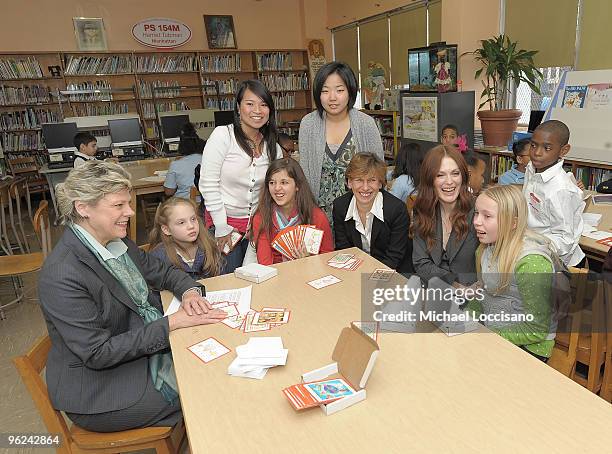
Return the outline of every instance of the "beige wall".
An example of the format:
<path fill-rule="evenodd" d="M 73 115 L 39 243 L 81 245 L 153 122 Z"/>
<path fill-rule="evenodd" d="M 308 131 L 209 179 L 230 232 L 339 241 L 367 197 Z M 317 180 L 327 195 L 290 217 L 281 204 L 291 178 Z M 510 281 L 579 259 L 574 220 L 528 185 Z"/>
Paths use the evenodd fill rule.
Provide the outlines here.
<path fill-rule="evenodd" d="M 325 0 L 181 0 L 177 1 L 157 0 L 4 0 L 0 17 L 0 51 L 34 51 L 77 50 L 71 17 L 100 17 L 104 19 L 109 50 L 144 50 L 148 48 L 139 44 L 131 35 L 131 27 L 138 21 L 151 17 L 166 17 L 182 21 L 190 27 L 193 35 L 190 41 L 178 50 L 207 49 L 207 44 L 202 14 L 220 14 L 233 16 L 238 46 L 243 49 L 305 48 L 304 38 L 323 38 L 331 51 L 331 34 L 325 34 Z M 309 17 L 301 17 L 301 9 L 305 9 Z"/>
<path fill-rule="evenodd" d="M 371 16 L 395 9 L 417 1 L 418 0 L 327 0 L 327 12 L 328 26 L 332 28 Z"/>

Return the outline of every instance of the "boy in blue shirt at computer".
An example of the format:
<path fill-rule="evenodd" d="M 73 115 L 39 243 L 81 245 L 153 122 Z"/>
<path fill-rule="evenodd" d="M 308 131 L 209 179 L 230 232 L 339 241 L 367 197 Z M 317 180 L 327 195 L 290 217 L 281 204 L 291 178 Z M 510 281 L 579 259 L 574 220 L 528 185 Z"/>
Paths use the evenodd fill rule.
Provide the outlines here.
<path fill-rule="evenodd" d="M 513 143 L 512 149 L 514 156 L 514 163 L 511 169 L 507 171 L 499 177 L 498 182 L 499 185 L 522 184 L 524 183 L 525 173 L 527 165 L 530 161 L 530 140 L 526 138 Z"/>

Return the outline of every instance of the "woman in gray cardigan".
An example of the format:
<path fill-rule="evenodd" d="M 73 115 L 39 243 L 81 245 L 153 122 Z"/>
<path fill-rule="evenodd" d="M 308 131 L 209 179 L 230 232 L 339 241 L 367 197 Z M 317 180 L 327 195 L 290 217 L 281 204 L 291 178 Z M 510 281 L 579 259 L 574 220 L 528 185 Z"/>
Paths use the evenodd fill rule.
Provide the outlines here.
<path fill-rule="evenodd" d="M 313 88 L 313 95 L 317 109 L 304 117 L 301 122 L 299 132 L 299 141 L 300 163 L 318 204 L 331 220 L 333 201 L 345 193 L 345 172 L 349 162 L 356 152 L 372 152 L 384 161 L 384 154 L 380 132 L 371 117 L 353 108 L 357 95 L 357 83 L 354 73 L 347 64 L 333 61 L 320 68 L 315 77 Z"/>

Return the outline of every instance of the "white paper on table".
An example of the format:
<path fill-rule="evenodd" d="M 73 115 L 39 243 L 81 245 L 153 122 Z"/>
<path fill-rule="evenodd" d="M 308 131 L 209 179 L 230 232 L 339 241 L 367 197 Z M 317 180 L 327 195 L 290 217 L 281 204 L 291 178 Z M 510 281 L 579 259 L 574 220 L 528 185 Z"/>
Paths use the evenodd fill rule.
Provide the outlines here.
<path fill-rule="evenodd" d="M 236 347 L 240 357 L 242 351 L 246 354 L 264 356 L 278 356 L 272 353 L 277 353 L 283 350 L 284 348 L 281 337 L 251 337 L 247 343 L 247 344 Z"/>
<path fill-rule="evenodd" d="M 263 379 L 269 369 L 264 367 L 259 366 L 249 367 L 238 366 L 234 364 L 235 360 L 233 361 L 228 368 L 228 374 L 233 376 L 246 378 L 259 379 Z"/>
<path fill-rule="evenodd" d="M 146 177 L 141 178 L 137 181 L 153 182 L 154 183 L 162 183 L 165 181 L 165 177 L 163 176 L 148 176 Z"/>
<path fill-rule="evenodd" d="M 234 360 L 235 364 L 239 366 L 250 366 L 271 367 L 283 365 L 286 365 L 288 350 L 284 348 L 282 356 L 268 357 L 244 357 L 240 355 Z"/>
<path fill-rule="evenodd" d="M 598 241 L 599 240 L 607 238 L 612 237 L 612 232 L 599 231 L 596 231 L 592 232 L 584 233 L 581 235 Z"/>
<path fill-rule="evenodd" d="M 168 316 L 173 314 L 177 312 L 179 309 L 181 305 L 181 301 L 179 300 L 175 297 L 174 296 L 170 304 L 164 314 L 164 316 Z"/>
<path fill-rule="evenodd" d="M 584 223 L 594 227 L 597 227 L 602 217 L 602 214 L 594 213 L 583 213 L 582 216 Z"/>
<path fill-rule="evenodd" d="M 252 286 L 249 286 L 241 288 L 207 292 L 206 299 L 212 304 L 219 302 L 226 302 L 235 303 L 240 314 L 245 314 L 250 311 L 250 307 L 252 290 Z"/>
<path fill-rule="evenodd" d="M 590 225 L 586 223 L 583 223 L 583 226 L 582 235 L 584 235 L 587 233 L 593 232 L 597 230 L 597 228 Z"/>

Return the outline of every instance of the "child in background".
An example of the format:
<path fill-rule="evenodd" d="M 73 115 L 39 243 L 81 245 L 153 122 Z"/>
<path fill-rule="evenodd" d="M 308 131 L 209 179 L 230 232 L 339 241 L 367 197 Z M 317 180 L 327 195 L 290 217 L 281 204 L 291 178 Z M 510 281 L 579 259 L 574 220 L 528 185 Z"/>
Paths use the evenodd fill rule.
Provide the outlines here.
<path fill-rule="evenodd" d="M 254 215 L 250 232 L 250 237 L 255 246 L 257 254 L 257 260 L 259 264 L 268 265 L 286 260 L 284 256 L 274 249 L 271 244 L 276 235 L 286 227 L 302 224 L 309 224 L 324 232 L 319 253 L 330 252 L 334 250 L 333 239 L 329 222 L 324 212 L 316 205 L 308 183 L 299 164 L 293 158 L 282 158 L 272 161 L 267 171 L 257 210 Z M 304 257 L 309 254 L 305 251 L 301 251 Z"/>
<path fill-rule="evenodd" d="M 150 254 L 172 264 L 188 273 L 192 278 L 196 280 L 221 274 L 221 257 L 216 243 L 202 223 L 201 217 L 196 214 L 197 207 L 191 200 L 177 197 L 170 197 L 158 207 L 155 217 L 154 227 L 150 234 L 149 240 L 150 244 Z"/>
<path fill-rule="evenodd" d="M 196 167 L 201 163 L 203 150 L 206 142 L 197 135 L 194 125 L 191 123 L 185 123 L 181 129 L 178 153 L 182 157 L 171 162 L 166 177 L 164 184 L 164 191 L 166 196 L 173 196 L 190 199 L 190 194 L 191 188 L 194 184 L 194 172 Z"/>
<path fill-rule="evenodd" d="M 455 145 L 457 140 L 459 136 L 459 132 L 457 126 L 450 124 L 446 124 L 442 129 L 441 134 L 440 141 L 442 145 Z"/>
<path fill-rule="evenodd" d="M 484 325 L 543 361 L 551 356 L 556 330 L 555 311 L 553 307 L 553 273 L 556 268 L 562 267 L 550 241 L 527 228 L 527 205 L 519 188 L 512 186 L 496 186 L 487 189 L 477 197 L 473 222 L 481 247 L 479 282 L 483 284 L 484 297 L 479 301 L 474 300 L 467 304 L 467 309 L 487 314 L 532 315 L 533 321 L 505 322 L 488 321 Z"/>
<path fill-rule="evenodd" d="M 486 170 L 487 164 L 483 157 L 472 150 L 468 150 L 466 153 L 462 153 L 468 166 L 469 176 L 468 187 L 475 197 L 481 192 L 484 184 L 484 175 Z"/>
<path fill-rule="evenodd" d="M 289 157 L 295 153 L 295 144 L 293 140 L 288 134 L 282 133 L 277 133 L 277 141 L 283 151 L 283 157 Z"/>
<path fill-rule="evenodd" d="M 521 186 L 524 182 L 526 167 L 530 160 L 530 140 L 526 138 L 513 143 L 512 149 L 514 156 L 514 160 L 515 162 L 511 169 L 507 171 L 499 177 L 498 182 L 501 185 L 520 184 Z"/>
<path fill-rule="evenodd" d="M 89 160 L 96 160 L 95 156 L 97 151 L 97 138 L 88 132 L 79 132 L 74 136 L 73 142 L 78 151 L 75 153 L 76 157 L 73 163 L 73 167 L 75 168 L 79 167 Z"/>
<path fill-rule="evenodd" d="M 529 214 L 528 225 L 531 229 L 549 238 L 555 245 L 562 261 L 568 266 L 582 266 L 585 256 L 578 244 L 583 228 L 582 213 L 585 207 L 582 192 L 563 168 L 563 158 L 570 150 L 569 140 L 570 132 L 568 128 L 562 121 L 550 120 L 538 125 L 530 140 L 530 160 L 526 169 L 523 193 L 528 205 Z"/>
<path fill-rule="evenodd" d="M 389 172 L 388 179 L 392 180 L 389 192 L 404 202 L 405 202 L 409 195 L 416 193 L 416 189 L 419 183 L 420 168 L 425 154 L 417 143 L 404 143 L 399 150 L 394 163 L 394 170 Z"/>

